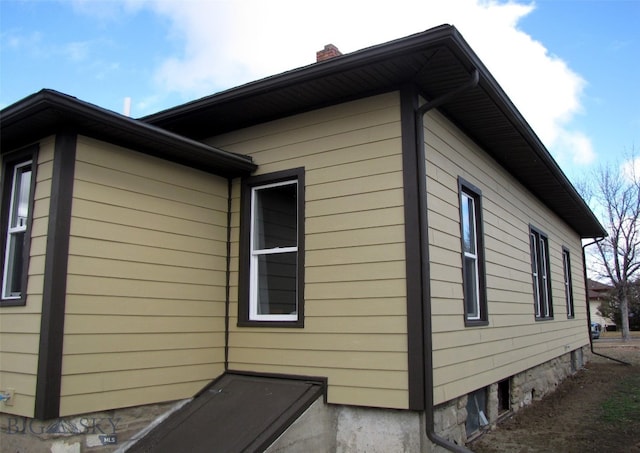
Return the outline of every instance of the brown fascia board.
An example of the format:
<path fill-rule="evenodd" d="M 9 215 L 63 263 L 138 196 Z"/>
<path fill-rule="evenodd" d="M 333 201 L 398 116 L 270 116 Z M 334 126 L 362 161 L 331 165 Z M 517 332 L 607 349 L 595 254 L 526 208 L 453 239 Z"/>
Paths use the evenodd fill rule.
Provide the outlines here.
<path fill-rule="evenodd" d="M 319 63 L 315 62 L 309 65 L 245 84 L 150 115 L 140 118 L 140 120 L 152 124 L 162 125 L 197 112 L 209 106 L 231 102 L 276 90 L 294 84 L 302 84 L 310 80 L 318 79 L 354 68 L 361 67 L 385 57 L 390 53 L 399 54 L 422 50 L 426 47 L 436 47 L 439 43 L 444 43 L 455 28 L 450 25 L 443 25 L 412 35 L 383 44 L 370 47 L 329 59 Z"/>
<path fill-rule="evenodd" d="M 70 130 L 151 155 L 223 176 L 235 176 L 252 173 L 257 167 L 250 157 L 228 152 L 116 113 L 54 90 L 44 89 L 0 111 L 0 125 L 2 149 L 7 150 L 36 140 L 44 136 L 57 133 L 62 130 Z"/>
<path fill-rule="evenodd" d="M 459 32 L 454 28 L 451 34 L 452 41 L 456 44 L 450 49 L 470 68 L 477 68 L 481 74 L 479 84 L 527 143 L 536 156 L 565 190 L 575 204 L 579 206 L 596 226 L 590 233 L 586 233 L 583 237 L 604 237 L 608 235 L 606 231 L 584 200 L 577 191 L 538 136 L 479 58 Z"/>

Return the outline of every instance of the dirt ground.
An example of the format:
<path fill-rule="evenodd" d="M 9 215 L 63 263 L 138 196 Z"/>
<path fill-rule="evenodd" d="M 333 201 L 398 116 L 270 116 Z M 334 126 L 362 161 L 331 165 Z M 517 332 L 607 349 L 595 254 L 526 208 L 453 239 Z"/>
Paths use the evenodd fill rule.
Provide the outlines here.
<path fill-rule="evenodd" d="M 511 416 L 500 423 L 497 427 L 467 446 L 476 453 L 581 453 L 596 452 L 629 453 L 640 452 L 640 337 L 627 344 L 621 343 L 616 332 L 615 339 L 594 340 L 594 352 L 631 362 L 631 367 L 594 355 L 585 368 L 563 382 L 554 393 Z"/>

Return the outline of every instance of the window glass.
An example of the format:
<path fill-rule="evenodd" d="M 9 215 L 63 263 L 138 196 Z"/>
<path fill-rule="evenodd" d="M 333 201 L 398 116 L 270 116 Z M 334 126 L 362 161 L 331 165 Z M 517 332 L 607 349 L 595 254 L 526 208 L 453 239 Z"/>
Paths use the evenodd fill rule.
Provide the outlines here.
<path fill-rule="evenodd" d="M 249 320 L 264 321 L 296 321 L 298 312 L 298 222 L 298 182 L 294 180 L 252 187 L 251 193 L 252 206 L 249 296 Z"/>
<path fill-rule="evenodd" d="M 465 257 L 465 273 L 464 286 L 465 298 L 466 314 L 469 319 L 478 319 L 480 315 L 479 310 L 479 300 L 477 276 L 477 262 L 476 260 Z"/>
<path fill-rule="evenodd" d="M 11 226 L 13 228 L 22 228 L 26 229 L 27 218 L 28 214 L 29 198 L 31 182 L 31 168 L 29 164 L 16 169 L 14 192 Z"/>
<path fill-rule="evenodd" d="M 3 284 L 2 295 L 3 299 L 13 299 L 20 298 L 23 290 L 22 286 L 25 269 L 25 242 L 28 219 L 31 184 L 31 161 L 16 165 L 13 169 L 9 213 L 9 223 L 7 227 L 5 247 Z"/>
<path fill-rule="evenodd" d="M 536 318 L 553 318 L 553 311 L 551 289 L 551 281 L 549 271 L 549 257 L 548 240 L 545 235 L 531 228 L 530 233 L 531 261 L 532 267 L 533 293 Z"/>
<path fill-rule="evenodd" d="M 463 293 L 465 316 L 465 322 L 469 325 L 487 324 L 487 311 L 486 290 L 484 270 L 484 253 L 482 229 L 481 195 L 479 190 L 465 183 L 460 178 L 460 215 L 462 258 Z"/>
<path fill-rule="evenodd" d="M 465 252 L 475 254 L 476 245 L 475 230 L 475 215 L 474 200 L 468 194 L 462 193 L 462 220 L 463 242 Z"/>
<path fill-rule="evenodd" d="M 297 285 L 296 278 L 297 265 L 296 260 L 296 252 L 292 253 L 287 253 L 260 255 L 257 262 L 258 270 L 257 315 L 262 315 L 285 314 L 291 314 L 295 315 L 297 310 L 297 302 L 296 289 Z"/>
<path fill-rule="evenodd" d="M 567 317 L 571 318 L 575 316 L 574 309 L 573 297 L 572 284 L 571 274 L 570 253 L 568 249 L 563 249 L 563 262 L 564 276 L 565 296 L 567 311 Z"/>
<path fill-rule="evenodd" d="M 295 247 L 297 243 L 297 216 L 296 212 L 297 200 L 296 183 L 289 183 L 267 188 L 255 188 L 254 231 L 254 249 L 271 249 L 279 247 Z"/>

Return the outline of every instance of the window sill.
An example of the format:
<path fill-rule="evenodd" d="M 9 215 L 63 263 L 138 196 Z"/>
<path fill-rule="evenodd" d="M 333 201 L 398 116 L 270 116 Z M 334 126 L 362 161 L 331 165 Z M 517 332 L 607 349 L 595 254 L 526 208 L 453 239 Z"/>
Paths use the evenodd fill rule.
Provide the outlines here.
<path fill-rule="evenodd" d="M 488 326 L 490 321 L 486 320 L 469 320 L 465 319 L 465 327 L 475 327 Z"/>
<path fill-rule="evenodd" d="M 548 317 L 535 317 L 535 320 L 538 321 L 549 321 L 554 320 L 554 317 L 552 316 Z"/>
<path fill-rule="evenodd" d="M 304 328 L 304 320 L 290 321 L 260 321 L 244 320 L 236 322 L 238 327 L 243 327 L 280 328 Z"/>
<path fill-rule="evenodd" d="M 8 307 L 21 306 L 25 306 L 26 304 L 26 298 L 22 297 L 21 298 L 11 299 L 1 299 L 0 302 L 0 307 Z"/>

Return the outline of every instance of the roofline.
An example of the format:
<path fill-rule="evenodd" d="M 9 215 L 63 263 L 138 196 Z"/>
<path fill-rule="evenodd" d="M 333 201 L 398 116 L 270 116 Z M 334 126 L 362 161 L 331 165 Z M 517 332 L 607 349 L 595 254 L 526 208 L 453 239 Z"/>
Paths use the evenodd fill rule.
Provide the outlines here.
<path fill-rule="evenodd" d="M 249 97 L 283 87 L 295 83 L 302 83 L 306 81 L 323 77 L 338 72 L 365 65 L 371 61 L 377 60 L 390 52 L 398 52 L 405 53 L 424 47 L 425 38 L 429 39 L 430 44 L 436 44 L 441 40 L 444 44 L 453 31 L 457 31 L 452 25 L 442 25 L 423 32 L 418 33 L 382 44 L 375 45 L 323 61 L 314 63 L 228 89 L 199 99 L 140 118 L 141 121 L 148 122 L 152 124 L 193 112 L 205 107 L 213 101 L 217 104 Z"/>
<path fill-rule="evenodd" d="M 192 114 L 196 114 L 210 106 L 240 101 L 263 93 L 280 89 L 292 84 L 300 84 L 373 63 L 390 54 L 399 55 L 421 50 L 427 46 L 435 48 L 438 46 L 447 47 L 470 73 L 476 67 L 480 73 L 479 85 L 499 110 L 501 110 L 514 129 L 523 139 L 535 156 L 544 166 L 560 186 L 564 188 L 572 201 L 592 219 L 593 225 L 579 233 L 582 238 L 599 237 L 607 234 L 599 221 L 528 123 L 460 33 L 454 26 L 445 24 L 419 33 L 363 49 L 252 82 L 141 118 L 141 121 L 162 125 L 188 118 Z"/>
<path fill-rule="evenodd" d="M 525 118 L 523 116 L 480 59 L 456 28 L 452 26 L 451 37 L 456 46 L 453 50 L 459 49 L 463 58 L 468 59 L 469 63 L 481 72 L 480 85 L 487 88 L 487 92 L 500 108 L 515 128 L 529 144 L 532 150 L 567 191 L 576 204 L 580 205 L 600 227 L 601 231 L 593 236 L 587 236 L 581 235 L 582 238 L 602 237 L 608 235 L 591 209 L 579 193 Z"/>
<path fill-rule="evenodd" d="M 119 132 L 128 135 L 124 142 L 132 142 L 135 146 L 136 139 L 158 146 L 173 148 L 178 151 L 174 157 L 179 161 L 205 162 L 210 166 L 220 166 L 235 173 L 251 173 L 257 168 L 250 157 L 222 150 L 192 139 L 184 137 L 153 125 L 136 120 L 51 89 L 44 89 L 0 110 L 0 126 L 3 131 L 14 124 L 50 109 L 70 115 L 74 118 L 66 120 L 69 126 L 79 125 L 79 131 L 92 133 L 93 127 L 81 124 L 81 120 L 94 122 L 98 125 L 107 125 L 109 129 L 108 135 L 114 135 Z M 164 154 L 163 158 L 172 157 Z M 148 154 L 154 153 L 144 151 Z"/>

